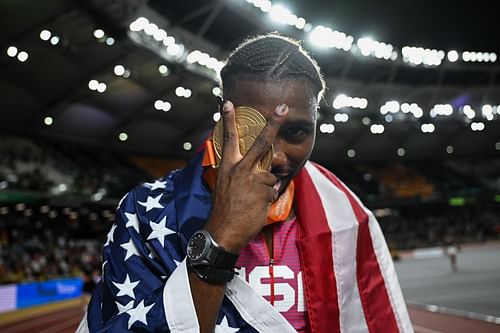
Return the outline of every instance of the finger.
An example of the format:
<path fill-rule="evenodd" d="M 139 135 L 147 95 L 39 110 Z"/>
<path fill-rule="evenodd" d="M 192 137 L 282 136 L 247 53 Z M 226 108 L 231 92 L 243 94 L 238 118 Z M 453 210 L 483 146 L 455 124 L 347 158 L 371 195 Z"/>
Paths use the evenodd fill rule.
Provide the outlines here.
<path fill-rule="evenodd" d="M 240 156 L 239 145 L 239 139 L 236 125 L 234 105 L 231 101 L 225 101 L 222 108 L 223 136 L 222 162 L 227 161 L 231 161 L 236 162 Z"/>
<path fill-rule="evenodd" d="M 261 172 L 254 174 L 254 181 L 257 183 L 266 185 L 271 187 L 275 185 L 278 179 L 275 175 L 269 172 L 265 171 L 261 171 Z"/>
<path fill-rule="evenodd" d="M 267 202 L 271 204 L 278 198 L 278 190 L 274 189 L 273 187 L 269 187 L 268 190 L 267 198 Z"/>
<path fill-rule="evenodd" d="M 280 104 L 274 111 L 272 117 L 268 120 L 266 125 L 256 139 L 248 151 L 244 158 L 245 162 L 243 163 L 248 163 L 252 166 L 256 166 L 262 157 L 270 148 L 277 134 L 289 111 L 288 105 L 284 104 Z"/>

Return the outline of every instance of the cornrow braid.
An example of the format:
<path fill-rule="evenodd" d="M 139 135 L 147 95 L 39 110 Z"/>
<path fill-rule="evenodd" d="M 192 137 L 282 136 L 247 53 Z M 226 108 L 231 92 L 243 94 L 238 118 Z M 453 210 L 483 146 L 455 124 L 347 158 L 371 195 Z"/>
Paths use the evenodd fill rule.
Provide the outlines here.
<path fill-rule="evenodd" d="M 225 95 L 229 94 L 236 81 L 244 79 L 260 81 L 273 81 L 285 79 L 305 79 L 311 86 L 319 101 L 323 94 L 325 87 L 325 83 L 317 63 L 302 47 L 298 41 L 271 32 L 270 34 L 262 35 L 246 40 L 241 44 L 230 54 L 226 63 L 221 72 L 221 77 Z"/>

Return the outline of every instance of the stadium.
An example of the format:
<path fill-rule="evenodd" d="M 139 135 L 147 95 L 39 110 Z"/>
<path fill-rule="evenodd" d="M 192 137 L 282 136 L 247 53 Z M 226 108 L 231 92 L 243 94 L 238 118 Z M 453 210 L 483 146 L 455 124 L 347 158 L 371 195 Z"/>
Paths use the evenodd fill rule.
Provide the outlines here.
<path fill-rule="evenodd" d="M 137 186 L 158 187 L 157 179 L 183 167 L 203 145 L 221 116 L 218 99 L 223 94 L 219 75 L 231 50 L 248 37 L 271 32 L 298 39 L 319 63 L 327 88 L 319 104 L 315 146 L 310 158 L 335 174 L 377 218 L 390 251 L 415 333 L 500 332 L 500 81 L 498 17 L 491 4 L 460 1 L 422 2 L 312 1 L 229 0 L 199 1 L 130 0 L 122 1 L 96 0 L 18 0 L 0 2 L 0 76 L 2 116 L 0 130 L 0 332 L 75 332 L 85 312 L 89 294 L 102 277 L 104 245 L 112 242 L 117 210 L 129 191 Z"/>

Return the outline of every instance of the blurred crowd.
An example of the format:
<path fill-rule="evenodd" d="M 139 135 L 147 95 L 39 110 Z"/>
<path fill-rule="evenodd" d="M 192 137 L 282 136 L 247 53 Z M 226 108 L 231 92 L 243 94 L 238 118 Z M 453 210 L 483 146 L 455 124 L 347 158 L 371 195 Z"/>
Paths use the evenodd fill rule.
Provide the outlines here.
<path fill-rule="evenodd" d="M 456 207 L 442 204 L 434 205 L 428 205 L 412 206 L 389 210 L 385 215 L 378 218 L 380 224 L 389 246 L 392 250 L 403 250 L 427 247 L 444 246 L 450 238 L 460 243 L 477 243 L 487 241 L 500 240 L 500 203 L 478 203 Z"/>
<path fill-rule="evenodd" d="M 89 231 L 89 226 L 78 221 L 71 223 L 69 216 L 63 214 L 50 218 L 45 214 L 37 213 L 26 216 L 25 212 L 12 212 L 0 215 L 0 283 L 14 283 L 24 281 L 44 281 L 50 279 L 64 277 L 80 277 L 84 272 L 100 270 L 102 239 L 105 232 L 104 228 L 97 228 Z M 104 221 L 98 221 L 109 227 L 112 223 Z"/>

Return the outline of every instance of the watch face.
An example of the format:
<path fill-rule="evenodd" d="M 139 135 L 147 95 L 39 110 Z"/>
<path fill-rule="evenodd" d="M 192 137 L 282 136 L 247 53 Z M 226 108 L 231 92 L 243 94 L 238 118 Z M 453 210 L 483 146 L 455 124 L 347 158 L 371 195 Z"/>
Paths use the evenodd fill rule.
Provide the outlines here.
<path fill-rule="evenodd" d="M 189 259 L 193 262 L 195 262 L 203 258 L 209 247 L 209 242 L 206 236 L 201 232 L 196 232 L 192 237 L 189 242 L 187 249 L 187 255 Z"/>

